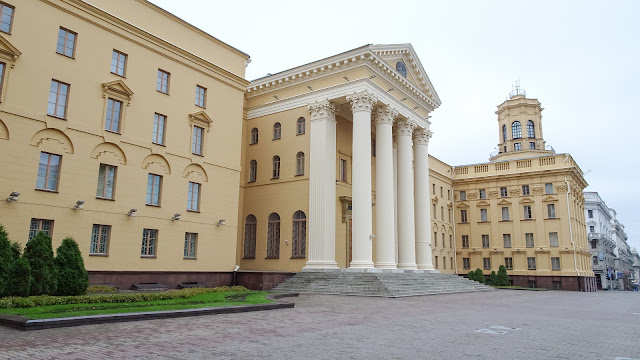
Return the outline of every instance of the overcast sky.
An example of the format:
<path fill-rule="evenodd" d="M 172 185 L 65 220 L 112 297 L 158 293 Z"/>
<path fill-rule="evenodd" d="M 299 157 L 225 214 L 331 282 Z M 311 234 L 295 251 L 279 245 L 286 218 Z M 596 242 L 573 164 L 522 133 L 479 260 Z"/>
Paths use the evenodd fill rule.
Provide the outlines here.
<path fill-rule="evenodd" d="M 424 1 L 267 1 L 150 0 L 156 4 L 225 42 L 251 55 L 252 61 L 246 71 L 248 80 L 291 68 L 367 44 L 412 43 L 443 104 L 432 113 L 432 138 L 429 151 L 432 155 L 452 165 L 486 162 L 498 143 L 498 127 L 495 112 L 497 105 L 504 101 L 515 81 L 519 80 L 528 97 L 539 99 L 543 107 L 543 128 L 545 140 L 559 153 L 569 152 L 587 175 L 588 191 L 597 191 L 609 207 L 616 209 L 619 221 L 625 225 L 630 245 L 640 249 L 640 191 L 634 187 L 640 180 L 639 140 L 640 78 L 640 1 Z"/>

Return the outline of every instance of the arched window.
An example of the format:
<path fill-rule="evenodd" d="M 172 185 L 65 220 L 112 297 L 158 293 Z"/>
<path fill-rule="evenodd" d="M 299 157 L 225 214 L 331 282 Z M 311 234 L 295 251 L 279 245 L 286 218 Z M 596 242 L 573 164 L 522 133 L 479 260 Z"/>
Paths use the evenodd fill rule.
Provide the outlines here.
<path fill-rule="evenodd" d="M 527 133 L 529 138 L 535 138 L 535 129 L 533 121 L 529 120 L 527 123 Z"/>
<path fill-rule="evenodd" d="M 503 125 L 502 127 L 503 143 L 506 143 L 507 139 L 507 129 L 506 125 Z"/>
<path fill-rule="evenodd" d="M 517 139 L 521 138 L 521 125 L 519 121 L 516 121 L 512 123 L 512 139 Z"/>
<path fill-rule="evenodd" d="M 251 135 L 250 144 L 257 144 L 258 142 L 258 130 L 257 128 L 253 128 L 251 131 Z"/>
<path fill-rule="evenodd" d="M 272 179 L 278 179 L 280 174 L 280 157 L 276 155 L 276 156 L 273 157 L 273 164 Z"/>
<path fill-rule="evenodd" d="M 273 129 L 273 138 L 274 140 L 281 139 L 281 124 L 278 122 L 274 124 Z"/>
<path fill-rule="evenodd" d="M 255 258 L 256 240 L 257 221 L 254 215 L 251 214 L 246 217 L 245 223 L 244 246 L 244 253 L 243 258 Z"/>
<path fill-rule="evenodd" d="M 250 165 L 249 182 L 255 182 L 257 178 L 257 161 L 255 160 L 251 160 Z"/>
<path fill-rule="evenodd" d="M 267 250 L 267 258 L 279 258 L 280 246 L 280 218 L 277 213 L 273 213 L 269 215 L 268 222 L 268 227 Z"/>
<path fill-rule="evenodd" d="M 298 152 L 296 158 L 296 175 L 304 175 L 305 167 L 305 156 L 303 152 Z"/>
<path fill-rule="evenodd" d="M 302 211 L 296 211 L 293 216 L 292 254 L 292 258 L 306 258 L 306 214 Z"/>
<path fill-rule="evenodd" d="M 300 135 L 305 134 L 305 119 L 304 117 L 300 117 L 297 121 L 297 135 Z"/>

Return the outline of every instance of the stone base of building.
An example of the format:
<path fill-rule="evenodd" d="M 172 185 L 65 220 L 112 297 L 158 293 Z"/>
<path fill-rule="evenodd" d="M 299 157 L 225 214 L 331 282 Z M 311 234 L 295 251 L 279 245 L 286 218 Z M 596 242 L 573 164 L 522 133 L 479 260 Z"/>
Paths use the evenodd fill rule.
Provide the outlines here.
<path fill-rule="evenodd" d="M 512 282 L 514 286 L 533 287 L 531 282 L 535 282 L 535 287 L 540 288 L 544 288 L 552 290 L 581 291 L 584 292 L 594 292 L 597 290 L 596 277 L 581 277 L 553 276 L 536 276 L 516 275 L 512 275 L 508 277 Z"/>
<path fill-rule="evenodd" d="M 252 290 L 257 290 L 268 291 L 288 278 L 296 274 L 295 272 L 280 272 L 258 271 L 238 271 L 236 279 L 237 284 Z"/>

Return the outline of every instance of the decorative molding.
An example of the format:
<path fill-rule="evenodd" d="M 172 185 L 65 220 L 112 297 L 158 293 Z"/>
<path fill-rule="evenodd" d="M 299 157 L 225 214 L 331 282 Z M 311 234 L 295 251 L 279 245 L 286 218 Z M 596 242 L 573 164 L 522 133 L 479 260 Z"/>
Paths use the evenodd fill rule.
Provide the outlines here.
<path fill-rule="evenodd" d="M 346 100 L 351 104 L 352 112 L 356 112 L 361 111 L 371 112 L 374 106 L 378 100 L 376 96 L 371 92 L 367 90 L 363 90 L 346 96 Z"/>
<path fill-rule="evenodd" d="M 557 192 L 560 193 L 565 193 L 569 190 L 568 189 L 567 185 L 560 185 L 556 187 Z"/>
<path fill-rule="evenodd" d="M 213 122 L 213 120 L 204 112 L 206 111 L 198 111 L 198 112 L 190 114 L 189 115 L 190 120 L 192 125 L 200 126 L 201 127 L 206 128 L 207 132 L 211 131 L 210 130 L 210 127 Z"/>
<path fill-rule="evenodd" d="M 478 196 L 478 194 L 474 192 L 471 192 L 467 194 L 468 201 L 469 200 L 477 200 Z"/>
<path fill-rule="evenodd" d="M 534 203 L 534 200 L 532 198 L 528 197 L 525 197 L 523 198 L 518 202 L 522 204 L 527 204 Z"/>
<path fill-rule="evenodd" d="M 504 199 L 501 200 L 496 204 L 501 205 L 511 205 L 512 203 L 511 201 Z"/>
<path fill-rule="evenodd" d="M 395 126 L 396 130 L 398 136 L 411 136 L 413 132 L 416 128 L 416 124 L 412 121 L 409 119 L 399 119 L 395 122 Z"/>
<path fill-rule="evenodd" d="M 432 198 L 432 202 L 433 204 L 437 204 L 439 202 L 439 198 L 435 195 L 433 195 Z"/>
<path fill-rule="evenodd" d="M 171 170 L 170 166 L 168 162 L 162 155 L 156 154 L 151 154 L 146 157 L 143 161 L 141 165 L 141 169 L 146 169 L 151 172 L 159 174 L 162 173 L 170 175 L 171 174 Z"/>
<path fill-rule="evenodd" d="M 0 35 L 0 58 L 4 59 L 10 62 L 10 68 L 14 68 L 16 60 L 22 53 L 5 38 L 4 36 Z"/>
<path fill-rule="evenodd" d="M 531 193 L 534 195 L 543 195 L 544 193 L 544 189 L 541 187 L 536 187 L 531 190 Z"/>
<path fill-rule="evenodd" d="M 91 158 L 98 159 L 102 162 L 113 164 L 118 164 L 127 165 L 126 157 L 123 150 L 117 145 L 114 143 L 104 142 L 97 145 L 93 150 L 91 154 Z"/>
<path fill-rule="evenodd" d="M 477 207 L 489 207 L 490 205 L 490 203 L 489 202 L 485 200 L 480 200 L 482 201 L 478 201 L 476 204 Z"/>
<path fill-rule="evenodd" d="M 378 106 L 375 111 L 374 123 L 379 124 L 392 125 L 399 112 L 395 108 L 388 106 Z"/>
<path fill-rule="evenodd" d="M 490 199 L 494 199 L 498 198 L 499 194 L 499 192 L 497 191 L 489 191 L 488 195 Z"/>
<path fill-rule="evenodd" d="M 30 144 L 37 147 L 41 147 L 45 151 L 60 154 L 65 153 L 74 154 L 74 147 L 70 138 L 63 132 L 56 129 L 50 128 L 48 129 L 43 129 L 35 133 L 31 139 Z"/>
<path fill-rule="evenodd" d="M 458 208 L 469 208 L 469 205 L 467 203 L 463 202 L 459 202 L 456 206 Z"/>
<path fill-rule="evenodd" d="M 113 97 L 119 100 L 125 101 L 127 106 L 128 106 L 134 93 L 122 80 L 117 80 L 109 82 L 102 84 L 103 90 L 103 98 Z"/>
<path fill-rule="evenodd" d="M 513 197 L 517 197 L 520 196 L 520 189 L 509 189 L 508 192 L 509 192 L 509 196 Z"/>
<path fill-rule="evenodd" d="M 317 101 L 312 104 L 308 105 L 308 109 L 310 113 L 310 121 L 312 122 L 320 120 L 327 120 L 331 121 L 336 122 L 335 115 L 336 109 L 334 105 L 328 100 L 322 101 Z"/>
<path fill-rule="evenodd" d="M 206 172 L 202 166 L 201 165 L 192 163 L 186 166 L 183 172 L 183 177 L 189 179 L 198 179 L 202 182 L 208 182 L 208 176 Z"/>
<path fill-rule="evenodd" d="M 428 145 L 429 141 L 433 134 L 429 129 L 423 128 L 417 128 L 413 135 L 414 144 L 421 145 Z"/>
<path fill-rule="evenodd" d="M 548 196 L 542 199 L 543 202 L 557 202 L 558 200 L 559 199 L 553 196 Z"/>

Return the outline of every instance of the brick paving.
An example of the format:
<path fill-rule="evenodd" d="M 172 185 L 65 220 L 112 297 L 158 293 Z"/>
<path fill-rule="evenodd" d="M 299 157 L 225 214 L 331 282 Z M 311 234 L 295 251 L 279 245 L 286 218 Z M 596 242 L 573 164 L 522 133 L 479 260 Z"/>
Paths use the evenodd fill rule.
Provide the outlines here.
<path fill-rule="evenodd" d="M 640 293 L 624 292 L 577 293 L 571 292 L 538 292 L 501 290 L 488 292 L 455 294 L 394 299 L 320 295 L 303 295 L 297 299 L 295 309 L 99 325 L 26 332 L 0 327 L 0 359 L 321 359 L 534 359 L 591 359 L 640 358 Z"/>

